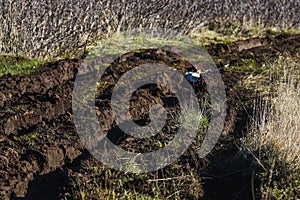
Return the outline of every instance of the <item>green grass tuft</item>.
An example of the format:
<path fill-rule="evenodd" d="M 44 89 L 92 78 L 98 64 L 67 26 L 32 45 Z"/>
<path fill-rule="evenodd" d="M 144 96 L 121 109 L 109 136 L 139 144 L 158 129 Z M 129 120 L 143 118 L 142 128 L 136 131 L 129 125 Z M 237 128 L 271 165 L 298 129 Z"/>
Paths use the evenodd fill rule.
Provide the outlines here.
<path fill-rule="evenodd" d="M 16 75 L 21 74 L 29 74 L 33 72 L 40 66 L 46 63 L 44 62 L 46 61 L 31 60 L 23 57 L 19 57 L 7 55 L 0 55 L 0 76 L 2 76 L 6 74 Z"/>

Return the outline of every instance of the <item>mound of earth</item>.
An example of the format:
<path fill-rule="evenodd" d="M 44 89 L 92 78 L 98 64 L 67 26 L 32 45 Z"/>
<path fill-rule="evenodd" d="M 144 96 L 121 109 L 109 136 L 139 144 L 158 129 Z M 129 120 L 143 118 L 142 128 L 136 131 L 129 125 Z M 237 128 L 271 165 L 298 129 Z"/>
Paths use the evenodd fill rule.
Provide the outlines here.
<path fill-rule="evenodd" d="M 90 176 L 91 172 L 87 170 L 87 166 L 101 165 L 89 153 L 81 143 L 75 129 L 72 111 L 72 94 L 75 77 L 83 60 L 78 59 L 72 60 L 68 59 L 45 65 L 32 74 L 15 76 L 7 75 L 0 77 L 0 142 L 0 199 L 58 199 L 71 194 L 72 178 L 84 174 L 80 181 L 86 181 Z M 225 66 L 238 64 L 243 59 L 253 59 L 258 63 L 266 63 L 287 51 L 291 54 L 299 53 L 300 47 L 300 35 L 290 35 L 286 34 L 273 38 L 257 38 L 226 44 L 213 45 L 207 48 L 208 53 L 216 60 L 226 87 L 228 102 L 227 116 L 222 138 L 215 149 L 200 168 L 198 175 L 203 184 L 198 186 L 198 196 L 186 193 L 182 198 L 227 199 L 250 199 L 253 191 L 252 176 L 257 167 L 251 158 L 244 158 L 239 154 L 239 150 L 234 144 L 234 138 L 241 137 L 248 120 L 247 111 L 243 107 L 243 102 L 253 98 L 251 91 L 235 91 L 234 86 L 240 82 L 247 73 L 242 71 L 235 73 L 226 71 Z M 113 86 L 122 74 L 128 70 L 128 66 L 135 67 L 149 61 L 179 66 L 178 71 L 182 73 L 193 69 L 192 65 L 172 53 L 154 49 L 150 49 L 145 51 L 129 53 L 118 59 L 106 70 L 102 81 L 110 83 L 98 91 L 96 100 L 97 116 L 104 122 L 101 126 L 111 141 L 125 149 L 141 153 L 161 148 L 152 144 L 146 139 L 141 140 L 128 136 L 118 129 L 112 117 L 109 99 Z M 131 110 L 131 115 L 136 122 L 142 125 L 149 123 L 149 108 L 155 104 L 166 105 L 168 113 L 176 113 L 180 109 L 175 95 L 166 88 L 153 85 L 149 85 L 139 89 L 132 95 Z M 170 114 L 162 133 L 155 136 L 152 141 L 171 141 L 177 129 L 174 125 L 176 119 Z M 209 97 L 205 88 L 205 84 L 202 80 L 193 86 L 200 101 Z M 188 153 L 183 162 L 194 162 Z M 139 184 L 135 188 L 139 192 Z M 140 183 L 140 187 L 148 187 Z"/>

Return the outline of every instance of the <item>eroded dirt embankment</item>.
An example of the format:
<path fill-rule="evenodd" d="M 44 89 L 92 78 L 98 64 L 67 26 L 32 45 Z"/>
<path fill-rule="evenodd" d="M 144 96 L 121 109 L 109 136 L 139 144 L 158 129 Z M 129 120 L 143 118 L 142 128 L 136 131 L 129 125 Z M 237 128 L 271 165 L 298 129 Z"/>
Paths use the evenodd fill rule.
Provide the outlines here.
<path fill-rule="evenodd" d="M 76 166 L 80 168 L 79 160 L 84 160 L 88 154 L 80 142 L 75 130 L 73 120 L 71 104 L 74 79 L 82 60 L 66 60 L 49 64 L 40 68 L 35 72 L 29 75 L 12 76 L 7 75 L 0 78 L 0 143 L 0 199 L 8 199 L 12 197 L 32 197 L 39 193 L 37 185 L 42 186 L 41 177 L 45 180 L 50 179 L 60 186 L 51 190 L 53 198 L 58 197 L 64 185 L 60 179 L 56 183 L 51 174 L 63 173 L 66 180 L 69 174 L 76 173 Z M 217 64 L 221 71 L 226 88 L 228 99 L 228 108 L 225 129 L 226 133 L 240 133 L 247 120 L 245 116 L 245 111 L 242 107 L 243 99 L 239 98 L 239 91 L 233 91 L 233 86 L 243 79 L 245 73 L 241 72 L 234 74 L 223 69 L 226 64 L 235 65 L 245 58 L 253 59 L 258 63 L 265 63 L 285 52 L 292 54 L 299 52 L 300 46 L 300 35 L 281 35 L 275 38 L 251 39 L 228 44 L 214 45 L 207 48 L 208 53 L 218 60 Z M 242 199 L 239 192 L 250 194 L 250 185 L 244 185 L 250 178 L 252 171 L 245 170 L 249 164 L 248 160 L 238 166 L 238 150 L 230 145 L 231 150 L 223 154 L 221 148 L 213 155 L 209 157 L 212 164 L 208 174 L 214 174 L 204 186 L 205 199 L 211 199 L 221 197 Z M 120 74 L 117 68 L 107 76 L 114 76 Z M 222 168 L 221 159 L 225 160 L 226 166 Z M 230 172 L 233 168 L 237 173 L 231 176 Z M 230 186 L 230 182 L 237 183 Z M 227 186 L 224 190 L 224 182 Z M 225 191 L 228 195 L 222 195 Z M 223 177 L 224 173 L 229 175 Z M 240 188 L 241 184 L 244 188 Z"/>

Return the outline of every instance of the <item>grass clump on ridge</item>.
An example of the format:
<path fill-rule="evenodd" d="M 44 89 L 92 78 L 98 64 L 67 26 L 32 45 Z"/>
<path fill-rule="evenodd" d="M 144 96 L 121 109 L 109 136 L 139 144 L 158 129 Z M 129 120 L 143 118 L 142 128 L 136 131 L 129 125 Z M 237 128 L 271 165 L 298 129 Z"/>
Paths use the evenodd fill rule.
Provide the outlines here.
<path fill-rule="evenodd" d="M 33 72 L 41 65 L 45 63 L 44 61 L 32 60 L 23 57 L 19 57 L 7 55 L 0 55 L 0 77 L 6 74 L 16 75 L 19 74 L 29 74 Z"/>

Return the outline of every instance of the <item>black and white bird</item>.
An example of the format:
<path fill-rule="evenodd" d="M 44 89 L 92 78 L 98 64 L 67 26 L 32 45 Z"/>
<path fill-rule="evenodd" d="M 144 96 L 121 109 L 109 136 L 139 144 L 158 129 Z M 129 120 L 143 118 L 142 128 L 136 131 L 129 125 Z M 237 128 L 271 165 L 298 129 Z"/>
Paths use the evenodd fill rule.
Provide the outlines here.
<path fill-rule="evenodd" d="M 219 69 L 215 70 L 208 69 L 206 70 L 197 70 L 197 72 L 187 72 L 185 73 L 185 77 L 189 82 L 194 83 L 195 83 L 200 80 L 201 76 L 201 74 L 207 73 L 211 73 L 219 71 Z"/>

